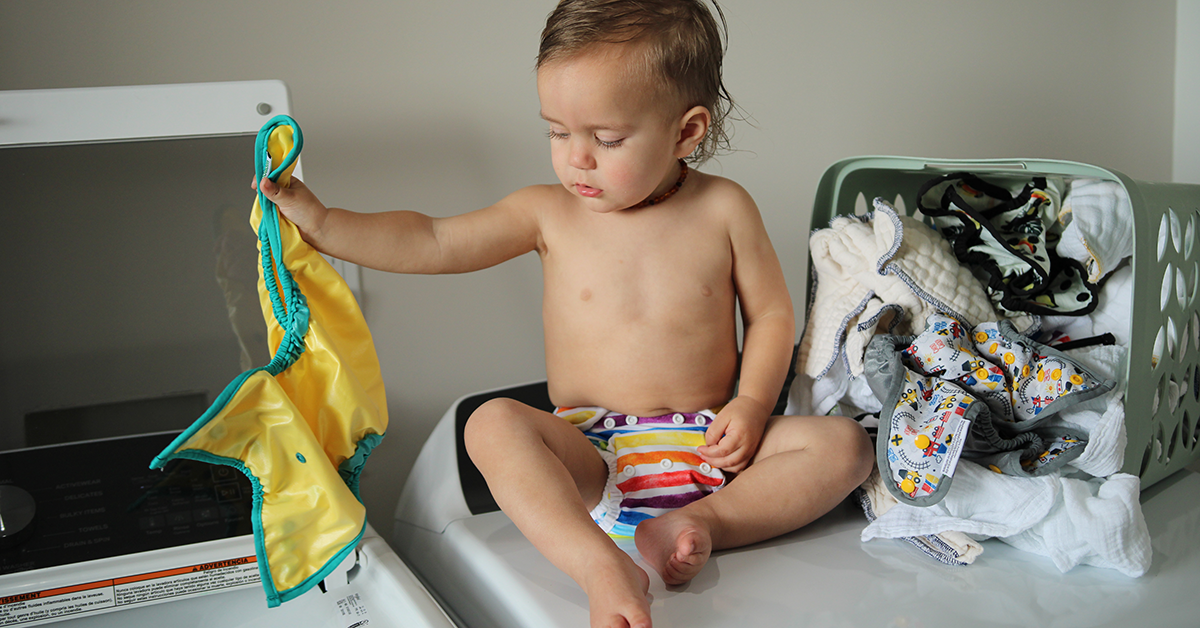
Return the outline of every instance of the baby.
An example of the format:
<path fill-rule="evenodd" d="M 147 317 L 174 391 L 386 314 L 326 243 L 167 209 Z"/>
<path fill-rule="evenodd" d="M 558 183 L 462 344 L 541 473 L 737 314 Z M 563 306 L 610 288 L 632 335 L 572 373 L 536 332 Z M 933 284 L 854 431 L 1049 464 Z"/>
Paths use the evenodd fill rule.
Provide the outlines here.
<path fill-rule="evenodd" d="M 466 446 L 501 508 L 534 545 L 587 592 L 592 626 L 651 626 L 647 575 L 608 535 L 633 535 L 640 555 L 669 584 L 685 584 L 701 570 L 713 550 L 746 545 L 797 529 L 830 510 L 868 476 L 873 457 L 870 442 L 859 425 L 843 417 L 771 417 L 788 370 L 794 339 L 794 313 L 780 265 L 750 194 L 730 180 L 693 170 L 686 163 L 701 163 L 727 142 L 723 124 L 730 102 L 721 80 L 721 28 L 700 0 L 563 0 L 548 17 L 537 62 L 537 89 L 559 184 L 526 186 L 487 208 L 442 220 L 407 211 L 362 214 L 326 207 L 297 179 L 285 190 L 264 179 L 258 184 L 310 243 L 324 253 L 376 269 L 407 273 L 457 273 L 486 268 L 533 250 L 541 257 L 544 277 L 543 314 L 549 394 L 559 410 L 550 414 L 509 399 L 494 399 L 478 409 L 466 425 Z M 744 330 L 740 358 L 735 317 L 739 307 Z"/>

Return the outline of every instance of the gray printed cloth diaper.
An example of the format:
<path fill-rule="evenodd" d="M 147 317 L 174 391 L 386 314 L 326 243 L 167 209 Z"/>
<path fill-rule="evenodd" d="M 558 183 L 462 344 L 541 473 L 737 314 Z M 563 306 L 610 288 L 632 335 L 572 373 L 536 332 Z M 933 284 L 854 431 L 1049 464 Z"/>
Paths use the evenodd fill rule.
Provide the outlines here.
<path fill-rule="evenodd" d="M 934 505 L 945 496 L 960 458 L 968 459 L 1001 474 L 1036 476 L 1053 472 L 1082 453 L 1088 438 L 1086 430 L 1058 419 L 1062 410 L 1107 392 L 1115 384 L 1100 378 L 1064 354 L 1020 335 L 1008 321 L 982 323 L 969 330 L 955 319 L 941 314 L 929 317 L 925 330 L 916 337 L 877 335 L 869 342 L 864 361 L 867 380 L 882 405 L 877 450 L 877 463 L 887 489 L 902 503 L 918 506 Z"/>

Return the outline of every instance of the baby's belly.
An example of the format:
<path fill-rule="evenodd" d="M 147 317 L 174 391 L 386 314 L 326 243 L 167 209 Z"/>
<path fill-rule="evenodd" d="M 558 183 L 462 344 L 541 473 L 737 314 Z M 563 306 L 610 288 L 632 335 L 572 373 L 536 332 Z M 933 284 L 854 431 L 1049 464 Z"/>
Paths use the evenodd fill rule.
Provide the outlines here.
<path fill-rule="evenodd" d="M 690 325 L 684 330 L 674 325 L 600 325 L 588 330 L 565 330 L 555 333 L 547 324 L 546 343 L 549 390 L 552 401 L 559 406 L 598 406 L 636 416 L 653 416 L 671 411 L 688 412 L 711 408 L 730 400 L 737 377 L 737 341 L 731 313 L 727 320 L 712 320 Z"/>

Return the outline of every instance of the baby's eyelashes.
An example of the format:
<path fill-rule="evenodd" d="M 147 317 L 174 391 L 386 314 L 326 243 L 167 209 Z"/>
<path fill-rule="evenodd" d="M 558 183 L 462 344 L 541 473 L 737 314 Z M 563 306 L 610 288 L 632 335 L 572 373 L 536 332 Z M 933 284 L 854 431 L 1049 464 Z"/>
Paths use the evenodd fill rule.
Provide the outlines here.
<path fill-rule="evenodd" d="M 609 139 L 598 136 L 594 136 L 597 146 L 604 148 L 615 148 L 623 144 L 624 138 Z M 547 137 L 552 140 L 564 140 L 570 138 L 570 133 L 565 131 L 558 131 L 550 128 L 546 133 Z"/>

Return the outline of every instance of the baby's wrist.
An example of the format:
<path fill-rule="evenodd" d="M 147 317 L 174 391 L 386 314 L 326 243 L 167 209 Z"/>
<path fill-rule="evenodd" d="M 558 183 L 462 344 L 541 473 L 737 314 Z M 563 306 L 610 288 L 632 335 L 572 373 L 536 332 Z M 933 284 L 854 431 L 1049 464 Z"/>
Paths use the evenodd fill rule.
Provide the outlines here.
<path fill-rule="evenodd" d="M 732 400 L 737 402 L 741 405 L 744 405 L 756 415 L 764 419 L 770 416 L 772 408 L 751 395 L 740 394 Z"/>

